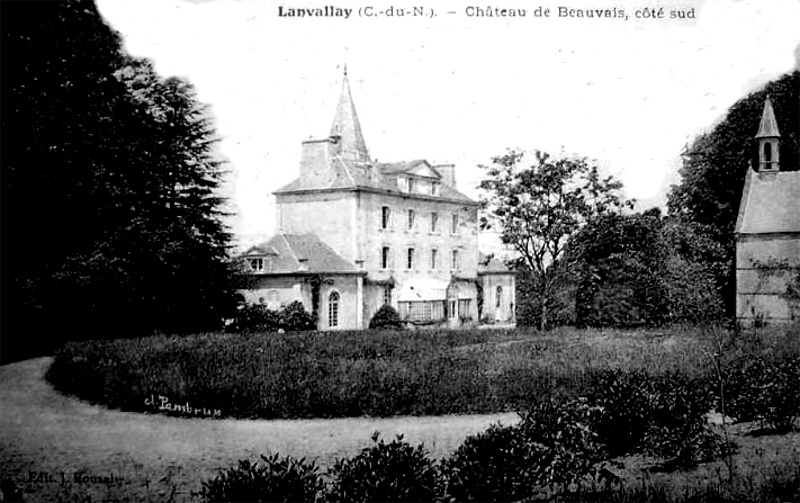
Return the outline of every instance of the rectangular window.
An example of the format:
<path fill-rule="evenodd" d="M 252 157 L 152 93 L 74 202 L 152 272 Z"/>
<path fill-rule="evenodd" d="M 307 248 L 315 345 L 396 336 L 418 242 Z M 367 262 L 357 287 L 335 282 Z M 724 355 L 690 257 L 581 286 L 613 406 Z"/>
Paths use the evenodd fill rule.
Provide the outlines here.
<path fill-rule="evenodd" d="M 391 258 L 390 249 L 387 245 L 381 248 L 381 257 L 380 259 L 381 269 L 386 269 L 390 268 L 390 262 Z"/>
<path fill-rule="evenodd" d="M 390 286 L 386 286 L 385 288 L 384 286 L 383 304 L 386 305 L 391 305 L 392 301 L 392 287 Z"/>
<path fill-rule="evenodd" d="M 255 258 L 250 260 L 249 262 L 251 270 L 255 272 L 262 272 L 264 269 L 263 259 L 261 258 Z"/>
<path fill-rule="evenodd" d="M 455 299 L 453 300 L 449 300 L 448 303 L 448 317 L 451 319 L 455 319 L 457 314 L 456 309 L 456 305 L 457 301 Z"/>
<path fill-rule="evenodd" d="M 445 301 L 438 301 L 402 301 L 398 303 L 398 313 L 401 319 L 416 322 L 423 322 L 434 321 L 444 319 L 445 313 L 444 314 Z"/>
<path fill-rule="evenodd" d="M 413 193 L 415 189 L 415 180 L 412 178 L 408 178 L 407 184 L 408 190 L 409 193 Z"/>
<path fill-rule="evenodd" d="M 470 299 L 458 299 L 458 311 L 459 317 L 464 318 L 469 318 L 469 313 Z"/>
<path fill-rule="evenodd" d="M 434 270 L 438 269 L 438 250 L 434 248 L 435 249 L 431 249 L 430 262 L 430 270 Z"/>
<path fill-rule="evenodd" d="M 391 212 L 389 206 L 383 206 L 381 212 L 381 229 L 389 229 L 391 222 Z"/>
<path fill-rule="evenodd" d="M 408 248 L 407 253 L 407 269 L 413 269 L 414 265 L 414 259 L 415 249 L 413 248 Z"/>
<path fill-rule="evenodd" d="M 451 228 L 451 234 L 458 234 L 458 230 L 459 220 L 458 214 L 454 214 L 452 215 Z"/>
<path fill-rule="evenodd" d="M 431 213 L 430 222 L 430 232 L 434 233 L 438 232 L 438 213 L 434 212 Z"/>
<path fill-rule="evenodd" d="M 460 269 L 460 262 L 459 251 L 457 250 L 452 250 L 451 257 L 451 269 L 456 270 Z"/>
<path fill-rule="evenodd" d="M 415 212 L 412 208 L 408 210 L 407 219 L 407 226 L 408 230 L 413 230 L 415 225 Z"/>

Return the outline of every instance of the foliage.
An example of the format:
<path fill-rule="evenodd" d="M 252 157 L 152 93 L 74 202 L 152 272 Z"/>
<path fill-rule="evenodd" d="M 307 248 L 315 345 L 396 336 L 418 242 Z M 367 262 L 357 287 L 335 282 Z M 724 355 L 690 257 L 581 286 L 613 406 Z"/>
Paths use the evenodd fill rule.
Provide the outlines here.
<path fill-rule="evenodd" d="M 487 172 L 479 186 L 485 194 L 481 201 L 484 212 L 481 222 L 482 229 L 493 227 L 499 230 L 502 242 L 512 247 L 527 270 L 537 275 L 541 305 L 541 328 L 548 328 L 548 308 L 556 279 L 551 266 L 562 257 L 567 240 L 593 216 L 610 212 L 625 206 L 617 194 L 622 184 L 611 177 L 601 178 L 598 168 L 583 158 L 570 157 L 552 158 L 548 153 L 536 151 L 532 165 L 524 167 L 525 157 L 521 151 L 512 151 L 493 158 L 491 166 L 482 166 Z"/>
<path fill-rule="evenodd" d="M 316 327 L 316 320 L 314 316 L 306 311 L 302 303 L 298 301 L 294 301 L 289 304 L 281 311 L 280 316 L 282 327 L 286 332 L 297 331 L 303 331 L 314 330 Z"/>
<path fill-rule="evenodd" d="M 403 323 L 395 309 L 390 304 L 385 304 L 379 308 L 373 316 L 369 323 L 369 329 L 403 329 Z"/>
<path fill-rule="evenodd" d="M 232 323 L 225 328 L 227 332 L 276 332 L 281 331 L 288 332 L 313 330 L 317 327 L 314 316 L 307 312 L 301 302 L 294 301 L 277 311 L 270 309 L 264 304 L 243 304 L 238 309 Z"/>
<path fill-rule="evenodd" d="M 660 326 L 677 323 L 707 324 L 719 321 L 722 313 L 722 303 L 715 289 L 711 272 L 705 266 L 708 254 L 714 254 L 714 247 L 693 235 L 689 225 L 663 218 L 657 208 L 640 213 L 626 215 L 606 214 L 593 219 L 570 240 L 566 255 L 573 268 L 577 288 L 575 299 L 577 323 L 582 326 Z"/>
<path fill-rule="evenodd" d="M 150 333 L 154 331 L 185 332 L 214 328 L 229 310 L 230 276 L 225 261 L 229 237 L 221 222 L 222 200 L 215 194 L 223 177 L 208 111 L 196 101 L 193 87 L 181 79 L 164 79 L 155 74 L 150 63 L 126 56 L 118 35 L 104 23 L 92 0 L 74 0 L 67 2 L 4 2 L 2 102 L 6 104 L 2 117 L 2 179 L 4 203 L 18 210 L 3 217 L 4 239 L 21 244 L 3 255 L 4 325 L 19 326 L 23 320 L 30 328 L 28 337 L 4 337 L 4 344 L 14 340 L 34 351 L 50 351 L 62 341 L 65 334 L 104 337 Z"/>
<path fill-rule="evenodd" d="M 448 495 L 457 501 L 519 501 L 531 495 L 535 489 L 532 484 L 533 477 L 530 472 L 534 469 L 538 447 L 526 441 L 518 426 L 492 425 L 487 431 L 468 436 L 451 457 L 446 460 L 443 469 L 448 478 Z"/>
<path fill-rule="evenodd" d="M 667 464 L 674 467 L 687 468 L 720 453 L 722 449 L 721 439 L 708 427 L 706 415 L 714 404 L 714 396 L 709 387 L 711 381 L 707 379 L 692 379 L 682 372 L 673 371 L 660 375 L 654 375 L 644 370 L 625 371 L 609 370 L 598 374 L 593 378 L 588 402 L 600 410 L 594 417 L 591 426 L 598 436 L 597 441 L 602 444 L 610 457 L 642 453 L 650 454 L 667 460 Z"/>
<path fill-rule="evenodd" d="M 351 458 L 339 459 L 332 468 L 333 484 L 330 494 L 331 501 L 354 502 L 370 502 L 374 501 L 393 502 L 424 502 L 437 500 L 441 493 L 440 479 L 436 462 L 431 459 L 422 445 L 412 446 L 404 440 L 402 435 L 398 435 L 396 439 L 389 443 L 385 443 L 376 431 L 372 438 L 374 445 L 363 449 L 359 454 Z"/>
<path fill-rule="evenodd" d="M 279 312 L 268 308 L 265 304 L 254 304 L 243 304 L 238 307 L 237 311 L 232 323 L 226 327 L 226 331 L 233 332 L 276 332 L 282 328 L 281 316 Z"/>
<path fill-rule="evenodd" d="M 205 502 L 312 502 L 320 500 L 324 490 L 324 482 L 316 463 L 290 457 L 282 457 L 276 454 L 272 456 L 261 456 L 263 463 L 254 463 L 247 459 L 239 460 L 237 465 L 222 471 L 212 479 L 202 483 L 201 497 Z"/>
<path fill-rule="evenodd" d="M 781 358 L 768 360 L 758 356 L 738 359 L 728 368 L 725 377 L 726 398 L 729 414 L 741 421 L 752 421 L 756 420 L 769 425 L 776 431 L 782 433 L 791 431 L 800 414 L 800 394 L 797 387 L 800 382 L 800 355 L 788 355 Z"/>
<path fill-rule="evenodd" d="M 711 459 L 723 452 L 723 443 L 718 434 L 710 429 L 706 416 L 714 402 L 714 396 L 706 382 L 691 378 L 680 372 L 672 372 L 653 380 L 652 401 L 650 407 L 650 422 L 644 440 L 645 452 L 667 460 L 669 465 L 678 468 L 689 468 L 704 460 Z"/>
<path fill-rule="evenodd" d="M 448 477 L 448 495 L 458 501 L 518 501 L 548 491 L 572 491 L 591 479 L 604 485 L 617 482 L 617 478 L 602 461 L 602 453 L 595 441 L 596 436 L 589 426 L 599 411 L 582 400 L 545 399 L 530 404 L 521 413 L 522 420 L 519 425 L 508 426 L 494 425 L 485 432 L 468 437 L 445 463 L 444 470 Z"/>
<path fill-rule="evenodd" d="M 617 457 L 641 452 L 651 420 L 651 380 L 649 374 L 644 370 L 623 371 L 618 368 L 597 373 L 592 379 L 590 401 L 593 405 L 600 408 L 601 413 L 596 415 L 592 427 L 597 435 L 597 441 L 603 446 L 609 457 Z"/>
<path fill-rule="evenodd" d="M 532 330 L 466 330 L 386 331 L 216 334 L 176 337 L 159 336 L 140 339 L 71 343 L 58 353 L 47 375 L 56 388 L 89 401 L 127 410 L 154 411 L 143 403 L 151 395 L 168 396 L 171 403 L 186 403 L 222 411 L 222 416 L 233 417 L 285 418 L 420 415 L 514 411 L 546 396 L 591 397 L 598 393 L 597 373 L 611 367 L 624 372 L 646 371 L 653 376 L 679 370 L 693 379 L 709 380 L 713 378 L 705 354 L 714 347 L 698 328 L 651 331 L 578 330 L 561 328 L 545 333 Z M 764 338 L 764 358 L 800 354 L 797 336 Z"/>
<path fill-rule="evenodd" d="M 721 247 L 724 253 L 708 264 L 714 272 L 715 283 L 722 298 L 728 299 L 728 312 L 733 313 L 734 287 L 732 269 L 735 250 L 734 231 L 747 169 L 757 161 L 757 151 L 754 137 L 757 133 L 766 97 L 771 97 L 781 136 L 781 170 L 793 170 L 800 166 L 800 139 L 797 135 L 800 130 L 800 117 L 796 112 L 800 94 L 800 71 L 793 71 L 740 100 L 731 106 L 723 120 L 707 133 L 701 135 L 689 146 L 684 165 L 680 170 L 681 182 L 672 186 L 668 196 L 669 214 L 681 221 L 692 223 L 697 231 Z"/>

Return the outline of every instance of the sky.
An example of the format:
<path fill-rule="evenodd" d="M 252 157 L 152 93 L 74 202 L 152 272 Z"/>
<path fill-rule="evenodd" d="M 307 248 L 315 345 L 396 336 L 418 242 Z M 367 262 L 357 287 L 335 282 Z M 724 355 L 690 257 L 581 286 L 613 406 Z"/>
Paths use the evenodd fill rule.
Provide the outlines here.
<path fill-rule="evenodd" d="M 624 183 L 626 196 L 639 200 L 639 209 L 663 204 L 670 184 L 677 183 L 681 149 L 720 120 L 728 107 L 747 94 L 798 66 L 800 51 L 800 0 L 679 0 L 673 3 L 623 0 L 606 7 L 624 9 L 627 19 L 558 17 L 559 6 L 573 9 L 606 8 L 598 2 L 499 0 L 493 3 L 439 0 L 426 3 L 404 1 L 266 0 L 97 0 L 102 15 L 122 36 L 128 53 L 152 59 L 160 75 L 185 77 L 196 86 L 199 100 L 211 106 L 228 172 L 224 189 L 232 216 L 229 222 L 240 248 L 264 240 L 275 232 L 275 200 L 271 193 L 298 176 L 301 140 L 327 137 L 340 92 L 344 63 L 371 158 L 384 162 L 418 159 L 455 163 L 458 190 L 476 198 L 483 165 L 512 148 L 587 156 Z M 280 17 L 278 8 L 352 8 L 349 19 Z M 428 15 L 359 17 L 359 11 L 371 6 L 374 12 L 421 6 Z M 490 8 L 526 9 L 527 17 L 469 17 L 470 13 Z M 636 19 L 636 13 L 646 6 L 663 6 L 664 19 Z M 669 19 L 671 10 L 694 14 L 692 19 Z M 534 17 L 535 8 L 550 9 L 550 17 Z"/>

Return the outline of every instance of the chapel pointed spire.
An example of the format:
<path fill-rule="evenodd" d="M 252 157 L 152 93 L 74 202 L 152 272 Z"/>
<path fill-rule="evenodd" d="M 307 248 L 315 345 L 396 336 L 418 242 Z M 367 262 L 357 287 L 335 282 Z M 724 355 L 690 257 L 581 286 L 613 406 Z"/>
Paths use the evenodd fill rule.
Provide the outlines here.
<path fill-rule="evenodd" d="M 763 172 L 776 171 L 780 171 L 780 147 L 779 140 L 780 136 L 777 123 L 771 101 L 769 97 L 766 98 L 759 128 L 756 138 L 758 140 L 759 162 L 759 171 Z"/>
<path fill-rule="evenodd" d="M 771 100 L 768 96 L 765 102 L 759 129 L 756 138 L 776 138 L 780 137 L 779 131 Z"/>
<path fill-rule="evenodd" d="M 337 142 L 338 152 L 342 157 L 350 160 L 366 162 L 370 161 L 368 152 L 351 94 L 347 69 L 345 64 L 341 94 L 329 136 Z"/>

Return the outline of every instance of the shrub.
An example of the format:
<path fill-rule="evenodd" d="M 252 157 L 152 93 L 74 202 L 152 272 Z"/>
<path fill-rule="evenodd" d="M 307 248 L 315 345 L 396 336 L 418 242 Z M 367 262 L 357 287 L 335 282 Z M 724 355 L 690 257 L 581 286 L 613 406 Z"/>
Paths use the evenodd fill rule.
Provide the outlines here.
<path fill-rule="evenodd" d="M 600 409 L 593 424 L 593 429 L 597 435 L 597 441 L 602 444 L 611 458 L 639 452 L 643 447 L 643 442 L 652 418 L 651 396 L 652 392 L 651 380 L 648 374 L 642 370 L 626 371 L 616 369 L 599 372 L 592 377 L 590 387 L 591 391 L 590 402 Z"/>
<path fill-rule="evenodd" d="M 777 432 L 786 432 L 791 430 L 800 413 L 800 395 L 797 391 L 797 384 L 800 380 L 800 355 L 786 355 L 769 360 L 764 357 L 750 357 L 737 359 L 728 370 L 725 389 L 727 394 L 728 413 L 734 416 L 740 421 L 759 421 L 770 426 Z"/>
<path fill-rule="evenodd" d="M 315 317 L 306 311 L 301 302 L 294 301 L 279 311 L 272 310 L 262 304 L 245 304 L 240 307 L 233 321 L 226 329 L 230 332 L 276 332 L 283 329 L 285 332 L 314 330 L 316 326 Z"/>
<path fill-rule="evenodd" d="M 232 323 L 226 327 L 227 331 L 234 332 L 257 331 L 276 331 L 280 328 L 280 316 L 277 311 L 271 310 L 262 304 L 244 304 L 240 305 Z"/>
<path fill-rule="evenodd" d="M 386 304 L 381 306 L 371 319 L 369 323 L 369 329 L 399 329 L 403 328 L 403 323 L 395 309 L 390 305 Z"/>
<path fill-rule="evenodd" d="M 598 422 L 599 408 L 591 405 L 584 399 L 551 399 L 537 402 L 522 412 L 521 429 L 527 441 L 547 448 L 536 472 L 535 483 L 553 488 L 560 487 L 566 491 L 578 488 L 589 478 L 602 483 L 615 482 L 619 479 L 609 470 L 607 465 L 597 465 L 606 457 L 591 426 Z"/>
<path fill-rule="evenodd" d="M 440 496 L 439 471 L 435 462 L 430 458 L 422 445 L 414 447 L 404 441 L 402 434 L 388 444 L 379 439 L 379 434 L 375 433 L 372 438 L 374 445 L 363 449 L 359 454 L 352 458 L 339 459 L 331 470 L 334 481 L 329 497 L 334 501 L 353 502 L 382 501 L 389 502 L 419 502 L 434 501 Z"/>
<path fill-rule="evenodd" d="M 519 425 L 504 427 L 495 424 L 487 431 L 468 438 L 445 464 L 445 472 L 448 478 L 448 495 L 458 501 L 516 501 L 531 497 L 546 490 L 570 491 L 580 487 L 588 478 L 603 484 L 619 480 L 606 466 L 597 464 L 602 460 L 602 453 L 595 441 L 595 435 L 588 427 L 597 411 L 582 400 L 563 400 L 546 400 L 533 404 L 526 410 L 520 413 L 522 420 Z"/>
<path fill-rule="evenodd" d="M 526 443 L 519 426 L 508 426 L 492 425 L 488 430 L 468 437 L 449 459 L 445 460 L 443 468 L 448 480 L 447 494 L 456 501 L 518 501 L 533 494 L 534 489 L 531 483 L 534 476 L 530 473 L 537 460 L 537 446 Z"/>
<path fill-rule="evenodd" d="M 307 312 L 301 302 L 297 301 L 293 301 L 280 312 L 281 322 L 282 327 L 286 332 L 295 331 L 303 331 L 314 330 L 316 327 L 316 321 L 315 316 Z"/>
<path fill-rule="evenodd" d="M 714 399 L 712 392 L 706 384 L 698 379 L 691 379 L 681 372 L 670 372 L 653 380 L 653 391 L 650 414 L 651 420 L 644 438 L 645 452 L 666 459 L 669 465 L 678 468 L 689 468 L 704 460 L 712 458 L 722 452 L 723 443 L 719 435 L 710 429 L 706 415 L 713 405 Z"/>
<path fill-rule="evenodd" d="M 276 454 L 270 457 L 261 456 L 264 464 L 253 463 L 249 460 L 239 460 L 238 465 L 220 472 L 216 477 L 202 483 L 201 497 L 206 502 L 314 502 L 321 498 L 324 488 L 324 483 L 316 465 L 303 459 L 298 460 L 291 457 L 280 457 Z"/>

